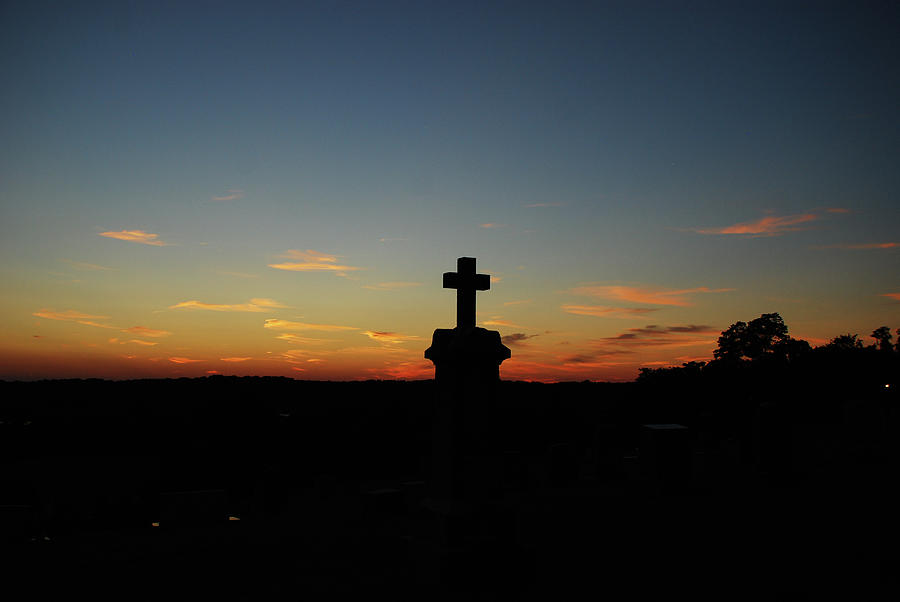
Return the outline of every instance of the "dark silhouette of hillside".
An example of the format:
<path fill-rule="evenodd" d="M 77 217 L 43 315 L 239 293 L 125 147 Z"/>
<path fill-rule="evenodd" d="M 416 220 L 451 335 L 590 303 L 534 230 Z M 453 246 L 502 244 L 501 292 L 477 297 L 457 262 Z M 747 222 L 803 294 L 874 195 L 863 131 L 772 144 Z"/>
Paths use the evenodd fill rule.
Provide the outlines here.
<path fill-rule="evenodd" d="M 785 329 L 758 329 L 772 338 L 753 339 L 750 324 L 723 332 L 725 352 L 710 362 L 644 371 L 634 384 L 498 382 L 493 420 L 491 464 L 467 468 L 482 475 L 483 508 L 446 538 L 429 509 L 436 385 L 434 381 L 307 382 L 281 378 L 225 377 L 124 381 L 78 380 L 0 383 L 0 529 L 6 576 L 47 593 L 81 591 L 132 598 L 185 597 L 245 599 L 390 591 L 394 597 L 504 599 L 513 595 L 563 595 L 567 589 L 626 599 L 658 598 L 683 589 L 700 598 L 774 598 L 835 593 L 870 599 L 897 593 L 896 573 L 898 432 L 898 351 L 880 341 L 869 349 L 843 337 L 815 350 L 792 340 Z M 778 326 L 777 314 L 765 314 L 762 321 Z"/>

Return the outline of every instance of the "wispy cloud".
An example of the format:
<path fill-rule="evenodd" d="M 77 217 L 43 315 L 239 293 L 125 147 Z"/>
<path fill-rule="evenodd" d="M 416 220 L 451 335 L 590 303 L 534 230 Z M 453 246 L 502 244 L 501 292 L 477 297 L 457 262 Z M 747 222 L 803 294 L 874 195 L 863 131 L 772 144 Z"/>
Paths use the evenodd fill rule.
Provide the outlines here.
<path fill-rule="evenodd" d="M 220 358 L 220 361 L 228 362 L 233 363 L 237 363 L 252 360 L 252 357 L 227 357 L 223 358 Z"/>
<path fill-rule="evenodd" d="M 241 199 L 244 195 L 244 191 L 236 189 L 229 189 L 225 195 L 211 197 L 211 201 L 227 201 Z"/>
<path fill-rule="evenodd" d="M 248 303 L 236 304 L 214 304 L 191 300 L 178 303 L 168 307 L 171 309 L 196 309 L 212 311 L 229 312 L 264 312 L 273 309 L 288 307 L 272 299 L 264 298 L 253 298 Z"/>
<path fill-rule="evenodd" d="M 259 278 L 259 275 L 239 272 L 225 271 L 216 272 L 222 275 L 232 276 L 242 278 Z"/>
<path fill-rule="evenodd" d="M 146 341 L 140 339 L 120 340 L 117 338 L 111 338 L 107 340 L 111 344 L 117 344 L 122 345 L 130 343 L 136 344 L 144 346 L 154 346 L 158 345 L 158 342 Z"/>
<path fill-rule="evenodd" d="M 819 249 L 837 249 L 860 250 L 883 249 L 900 248 L 900 243 L 896 242 L 885 242 L 883 243 L 872 243 L 850 244 L 840 244 L 816 246 L 812 248 Z"/>
<path fill-rule="evenodd" d="M 264 327 L 269 329 L 295 331 L 313 330 L 316 331 L 354 331 L 359 329 L 355 327 L 325 324 L 317 324 L 298 322 L 279 319 L 266 319 Z"/>
<path fill-rule="evenodd" d="M 561 306 L 562 310 L 568 313 L 579 315 L 583 315 L 599 317 L 615 317 L 624 318 L 642 315 L 659 310 L 661 308 L 631 308 L 615 307 L 592 305 L 577 305 L 569 304 Z"/>
<path fill-rule="evenodd" d="M 490 326 L 518 327 L 518 325 L 510 321 L 502 319 L 497 318 L 493 318 L 482 322 L 483 325 Z"/>
<path fill-rule="evenodd" d="M 176 364 L 187 364 L 201 362 L 206 361 L 201 359 L 196 359 L 184 357 L 180 357 L 176 356 L 177 357 L 168 357 L 169 361 Z"/>
<path fill-rule="evenodd" d="M 528 299 L 526 300 L 519 300 L 504 302 L 503 305 L 506 306 L 511 306 L 515 305 L 528 304 L 532 302 L 532 300 Z"/>
<path fill-rule="evenodd" d="M 371 339 L 383 343 L 392 344 L 396 344 L 419 339 L 419 337 L 410 335 L 405 335 L 393 332 L 379 331 L 364 331 L 359 334 L 367 336 Z"/>
<path fill-rule="evenodd" d="M 889 293 L 883 294 L 880 296 L 882 296 L 894 299 L 900 301 L 900 292 L 897 292 L 893 293 Z"/>
<path fill-rule="evenodd" d="M 483 223 L 479 224 L 479 227 L 483 228 L 490 229 L 502 228 L 507 227 L 507 224 L 489 222 L 487 223 Z"/>
<path fill-rule="evenodd" d="M 411 288 L 423 285 L 419 282 L 410 282 L 397 281 L 393 282 L 386 282 L 370 285 L 365 285 L 361 288 L 383 291 Z"/>
<path fill-rule="evenodd" d="M 361 267 L 345 265 L 338 263 L 339 256 L 327 254 L 312 250 L 296 250 L 290 249 L 279 257 L 296 260 L 267 265 L 271 268 L 290 271 L 309 272 L 332 272 L 339 276 L 345 276 L 347 272 L 361 270 Z"/>
<path fill-rule="evenodd" d="M 849 209 L 845 208 L 826 208 L 825 211 L 829 213 L 833 213 L 842 214 L 852 213 L 853 212 Z"/>
<path fill-rule="evenodd" d="M 327 340 L 323 339 L 304 337 L 291 333 L 283 333 L 276 336 L 276 339 L 288 341 L 289 343 L 296 344 L 316 344 L 325 342 Z"/>
<path fill-rule="evenodd" d="M 769 215 L 754 221 L 744 222 L 717 228 L 698 228 L 693 231 L 702 234 L 715 234 L 719 235 L 728 234 L 744 235 L 750 237 L 765 237 L 776 236 L 790 232 L 798 231 L 807 229 L 809 223 L 821 219 L 820 215 L 816 213 L 798 214 L 781 216 Z"/>
<path fill-rule="evenodd" d="M 514 333 L 501 337 L 501 342 L 506 345 L 522 345 L 527 340 L 535 337 L 540 335 L 535 334 L 531 335 L 528 335 L 524 333 Z"/>
<path fill-rule="evenodd" d="M 143 336 L 154 338 L 162 337 L 171 335 L 171 332 L 159 329 L 154 329 L 143 326 L 135 326 L 122 330 L 122 332 L 126 332 L 134 334 L 134 335 Z"/>
<path fill-rule="evenodd" d="M 64 260 L 65 262 L 70 264 L 74 269 L 81 271 L 117 271 L 117 268 L 114 268 L 90 263 L 73 261 L 69 260 Z"/>
<path fill-rule="evenodd" d="M 155 246 L 166 246 L 168 244 L 159 239 L 159 234 L 145 232 L 141 230 L 124 230 L 120 231 L 109 231 L 98 234 L 102 236 L 119 240 L 144 244 Z"/>
<path fill-rule="evenodd" d="M 566 204 L 562 202 L 538 202 L 536 203 L 532 203 L 523 205 L 523 207 L 528 208 L 539 208 L 562 207 Z"/>
<path fill-rule="evenodd" d="M 705 325 L 691 325 L 680 326 L 667 326 L 649 325 L 642 328 L 633 328 L 614 336 L 598 339 L 593 342 L 602 349 L 607 350 L 607 345 L 630 347 L 634 346 L 645 347 L 687 347 L 704 344 L 712 345 L 716 343 L 718 332 L 715 328 Z"/>
<path fill-rule="evenodd" d="M 63 321 L 68 321 L 90 326 L 102 328 L 112 329 L 117 327 L 110 325 L 96 322 L 95 320 L 108 318 L 108 316 L 86 314 L 74 310 L 56 311 L 44 308 L 31 314 L 41 318 Z"/>
<path fill-rule="evenodd" d="M 397 242 L 409 240 L 405 238 L 395 237 L 381 237 L 383 238 L 379 238 L 379 242 L 384 243 Z"/>
<path fill-rule="evenodd" d="M 727 288 L 713 289 L 706 287 L 676 290 L 646 287 L 622 286 L 594 286 L 590 285 L 570 289 L 572 294 L 628 301 L 653 305 L 674 306 L 690 306 L 689 297 L 697 294 L 718 293 L 730 292 L 736 289 Z"/>

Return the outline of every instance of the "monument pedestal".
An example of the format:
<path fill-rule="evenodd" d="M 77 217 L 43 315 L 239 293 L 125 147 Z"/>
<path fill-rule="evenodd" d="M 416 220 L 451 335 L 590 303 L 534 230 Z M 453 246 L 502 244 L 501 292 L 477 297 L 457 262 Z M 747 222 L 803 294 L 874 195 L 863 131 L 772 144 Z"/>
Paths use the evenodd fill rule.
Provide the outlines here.
<path fill-rule="evenodd" d="M 431 497 L 443 506 L 464 504 L 468 501 L 490 497 L 499 480 L 494 464 L 499 464 L 499 452 L 496 448 L 497 434 L 496 411 L 500 364 L 512 354 L 501 342 L 499 333 L 474 326 L 469 328 L 435 329 L 431 347 L 425 351 L 425 357 L 435 363 L 435 388 L 433 467 Z"/>

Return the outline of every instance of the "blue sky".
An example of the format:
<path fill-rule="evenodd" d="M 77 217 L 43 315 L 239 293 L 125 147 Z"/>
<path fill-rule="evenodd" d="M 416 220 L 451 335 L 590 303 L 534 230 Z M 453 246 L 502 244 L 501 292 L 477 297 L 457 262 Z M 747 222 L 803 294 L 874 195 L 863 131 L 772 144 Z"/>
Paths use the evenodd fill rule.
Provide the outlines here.
<path fill-rule="evenodd" d="M 671 318 L 719 326 L 778 310 L 812 337 L 827 337 L 842 318 L 847 328 L 867 331 L 900 316 L 894 299 L 883 295 L 899 291 L 897 248 L 846 248 L 898 242 L 898 9 L 896 3 L 607 3 L 323 2 L 319 3 L 137 2 L 75 3 L 7 3 L 0 10 L 0 136 L 0 195 L 3 271 L 13 290 L 6 292 L 7 336 L 23 336 L 34 311 L 51 303 L 88 308 L 122 296 L 106 313 L 139 311 L 131 296 L 166 308 L 185 297 L 233 297 L 232 304 L 258 295 L 210 274 L 265 272 L 266 297 L 338 298 L 350 313 L 393 312 L 398 303 L 353 310 L 359 284 L 404 281 L 429 284 L 407 293 L 421 318 L 421 337 L 448 313 L 446 296 L 429 281 L 467 254 L 499 276 L 510 297 L 561 294 L 587 282 L 685 289 L 737 289 L 733 298 Z M 285 280 L 265 267 L 290 249 L 312 249 L 366 269 L 352 279 Z M 78 293 L 62 286 L 67 261 L 116 268 Z M 105 240 L 98 233 L 135 230 L 156 234 L 170 249 Z M 789 222 L 798 216 L 813 216 L 765 233 L 714 232 L 768 218 Z M 529 322 L 556 325 L 560 302 L 548 300 Z M 596 321 L 572 327 L 590 340 L 620 326 Z"/>

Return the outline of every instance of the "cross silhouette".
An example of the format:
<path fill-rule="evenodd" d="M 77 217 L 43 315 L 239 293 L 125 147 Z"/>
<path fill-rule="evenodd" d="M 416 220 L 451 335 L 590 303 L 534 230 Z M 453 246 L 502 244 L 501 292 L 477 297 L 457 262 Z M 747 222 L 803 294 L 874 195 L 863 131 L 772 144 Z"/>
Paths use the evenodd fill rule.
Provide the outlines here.
<path fill-rule="evenodd" d="M 457 272 L 447 272 L 443 274 L 443 288 L 455 288 L 457 292 L 457 328 L 461 330 L 475 326 L 475 315 L 476 299 L 475 292 L 479 290 L 490 290 L 490 275 L 475 273 L 476 258 L 460 257 L 457 261 Z"/>

